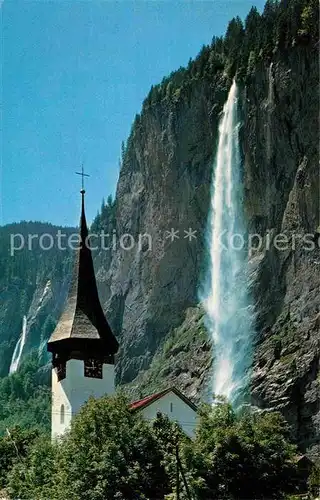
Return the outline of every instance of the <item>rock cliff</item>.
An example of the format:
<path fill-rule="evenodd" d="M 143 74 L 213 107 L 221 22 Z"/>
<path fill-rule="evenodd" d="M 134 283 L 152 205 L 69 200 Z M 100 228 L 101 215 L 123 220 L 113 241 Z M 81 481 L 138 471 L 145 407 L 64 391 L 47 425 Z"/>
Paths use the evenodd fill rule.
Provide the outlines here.
<path fill-rule="evenodd" d="M 116 320 L 115 329 L 119 328 L 121 348 L 118 366 L 118 378 L 122 383 L 131 381 L 141 370 L 147 368 L 156 350 L 170 330 L 181 323 L 186 309 L 197 304 L 199 278 L 204 258 L 204 239 L 209 202 L 212 163 L 219 116 L 228 88 L 219 81 L 211 82 L 200 80 L 186 91 L 186 95 L 176 100 L 165 99 L 158 104 L 150 105 L 136 123 L 129 141 L 117 189 L 116 202 L 117 233 L 120 237 L 128 233 L 134 237 L 135 245 L 131 251 L 120 248 L 114 253 L 108 275 L 110 284 L 109 315 Z M 186 232 L 190 229 L 197 232 L 188 239 Z M 176 232 L 172 241 L 169 233 L 172 229 Z"/>
<path fill-rule="evenodd" d="M 244 129 L 243 140 L 245 185 L 246 189 L 245 204 L 251 231 L 259 233 L 266 242 L 267 234 L 271 242 L 270 250 L 263 249 L 253 255 L 252 263 L 255 268 L 255 291 L 257 314 L 257 346 L 252 381 L 252 400 L 259 407 L 280 409 L 290 423 L 300 444 L 319 453 L 320 407 L 319 363 L 320 343 L 319 302 L 320 278 L 319 268 L 320 262 L 319 242 L 316 242 L 319 220 L 318 109 L 318 56 L 316 50 L 303 46 L 293 48 L 286 53 L 276 57 L 269 66 L 259 67 L 244 91 L 243 100 Z M 283 242 L 279 247 L 273 239 L 281 233 Z"/>
<path fill-rule="evenodd" d="M 141 115 L 136 118 L 123 161 L 116 197 L 117 235 L 129 233 L 136 241 L 132 250 L 118 249 L 112 256 L 110 268 L 103 270 L 109 292 L 105 294 L 106 308 L 120 338 L 121 350 L 118 359 L 118 383 L 129 384 L 135 396 L 174 382 L 197 400 L 207 390 L 212 358 L 209 346 L 202 333 L 194 336 L 203 320 L 203 313 L 198 308 L 198 293 L 205 267 L 206 253 L 205 233 L 210 199 L 210 189 L 219 118 L 231 81 L 225 73 L 218 72 L 216 78 L 198 78 L 170 96 L 166 95 L 158 102 L 145 104 Z M 310 249 L 319 223 L 318 121 L 318 96 L 315 91 L 318 77 L 318 63 L 316 47 L 304 44 L 274 55 L 271 59 L 259 62 L 241 85 L 241 143 L 243 155 L 244 202 L 250 234 L 257 233 L 262 241 L 261 248 L 252 252 L 250 260 L 256 315 L 255 358 L 252 377 L 252 403 L 261 408 L 280 409 L 292 425 L 293 433 L 302 448 L 316 450 L 319 443 L 319 248 Z M 274 239 L 281 232 L 287 240 L 286 249 L 276 249 Z M 151 235 L 152 248 L 138 244 L 139 235 Z M 190 228 L 196 231 L 197 238 L 187 239 L 185 231 Z M 169 233 L 173 227 L 178 237 L 171 241 Z"/>

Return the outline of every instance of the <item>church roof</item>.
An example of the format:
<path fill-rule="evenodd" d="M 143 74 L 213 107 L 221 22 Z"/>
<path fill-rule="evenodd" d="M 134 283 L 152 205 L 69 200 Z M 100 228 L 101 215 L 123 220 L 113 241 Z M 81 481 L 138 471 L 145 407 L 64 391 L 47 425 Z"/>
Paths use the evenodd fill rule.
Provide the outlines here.
<path fill-rule="evenodd" d="M 174 387 L 170 387 L 162 391 L 151 395 L 150 395 L 140 400 L 131 403 L 129 408 L 133 411 L 141 410 L 145 408 L 154 402 L 160 399 L 169 393 L 172 392 L 182 400 L 186 404 L 192 408 L 197 413 L 197 406 L 187 397 L 180 391 Z"/>
<path fill-rule="evenodd" d="M 48 350 L 54 352 L 56 346 L 68 343 L 69 351 L 73 343 L 77 345 L 77 349 L 82 345 L 96 345 L 101 352 L 102 356 L 115 354 L 118 349 L 118 343 L 112 332 L 104 314 L 99 298 L 95 276 L 92 255 L 88 239 L 88 231 L 85 214 L 84 201 L 84 189 L 81 190 L 82 200 L 80 227 L 80 244 L 76 254 L 71 282 L 69 292 L 65 309 L 55 329 L 48 342 Z"/>

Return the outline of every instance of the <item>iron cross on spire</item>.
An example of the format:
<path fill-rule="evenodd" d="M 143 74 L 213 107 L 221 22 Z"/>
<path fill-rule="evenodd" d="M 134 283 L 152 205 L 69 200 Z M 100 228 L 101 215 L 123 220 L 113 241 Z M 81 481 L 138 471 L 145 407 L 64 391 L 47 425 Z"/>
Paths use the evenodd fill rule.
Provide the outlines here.
<path fill-rule="evenodd" d="M 84 177 L 88 177 L 91 176 L 85 173 L 84 172 L 84 167 L 82 163 L 81 168 L 81 172 L 74 172 L 78 175 L 81 175 L 82 177 L 82 186 L 81 193 L 85 194 L 84 183 Z"/>

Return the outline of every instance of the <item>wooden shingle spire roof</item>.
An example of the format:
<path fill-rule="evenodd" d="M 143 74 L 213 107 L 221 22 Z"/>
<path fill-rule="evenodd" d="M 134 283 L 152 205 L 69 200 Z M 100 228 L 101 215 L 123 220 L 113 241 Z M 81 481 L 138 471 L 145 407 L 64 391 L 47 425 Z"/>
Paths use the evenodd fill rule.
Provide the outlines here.
<path fill-rule="evenodd" d="M 100 358 L 113 357 L 118 349 L 118 343 L 112 332 L 105 316 L 99 299 L 94 270 L 92 255 L 89 242 L 84 203 L 84 188 L 81 192 L 82 200 L 80 226 L 80 244 L 76 254 L 69 292 L 65 309 L 55 329 L 48 342 L 48 351 L 63 357 L 73 357 L 72 354 L 77 353 L 77 357 L 83 358 L 97 354 Z"/>

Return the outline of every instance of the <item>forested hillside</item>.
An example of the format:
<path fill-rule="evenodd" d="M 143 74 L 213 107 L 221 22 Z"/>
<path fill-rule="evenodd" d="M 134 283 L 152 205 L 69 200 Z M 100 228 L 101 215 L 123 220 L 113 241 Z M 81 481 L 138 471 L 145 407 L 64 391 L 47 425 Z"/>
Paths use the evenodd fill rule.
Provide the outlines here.
<path fill-rule="evenodd" d="M 76 231 L 76 229 L 58 227 L 40 222 L 21 222 L 0 227 L 0 434 L 4 433 L 6 428 L 19 424 L 26 428 L 38 427 L 49 431 L 50 423 L 49 417 L 50 399 L 49 382 L 50 384 L 49 357 L 46 351 L 46 341 L 53 330 L 62 311 L 68 288 L 73 255 L 69 248 L 63 251 L 58 248 L 56 238 L 59 230 L 64 234 L 68 235 Z M 26 318 L 26 335 L 21 350 L 21 356 L 16 355 L 19 360 L 16 373 L 9 375 L 9 370 L 17 344 L 22 333 L 23 317 Z M 46 249 L 51 243 L 50 237 L 46 236 L 41 240 L 42 235 L 51 235 L 54 241 L 53 249 Z M 37 235 L 28 245 L 28 235 Z"/>

